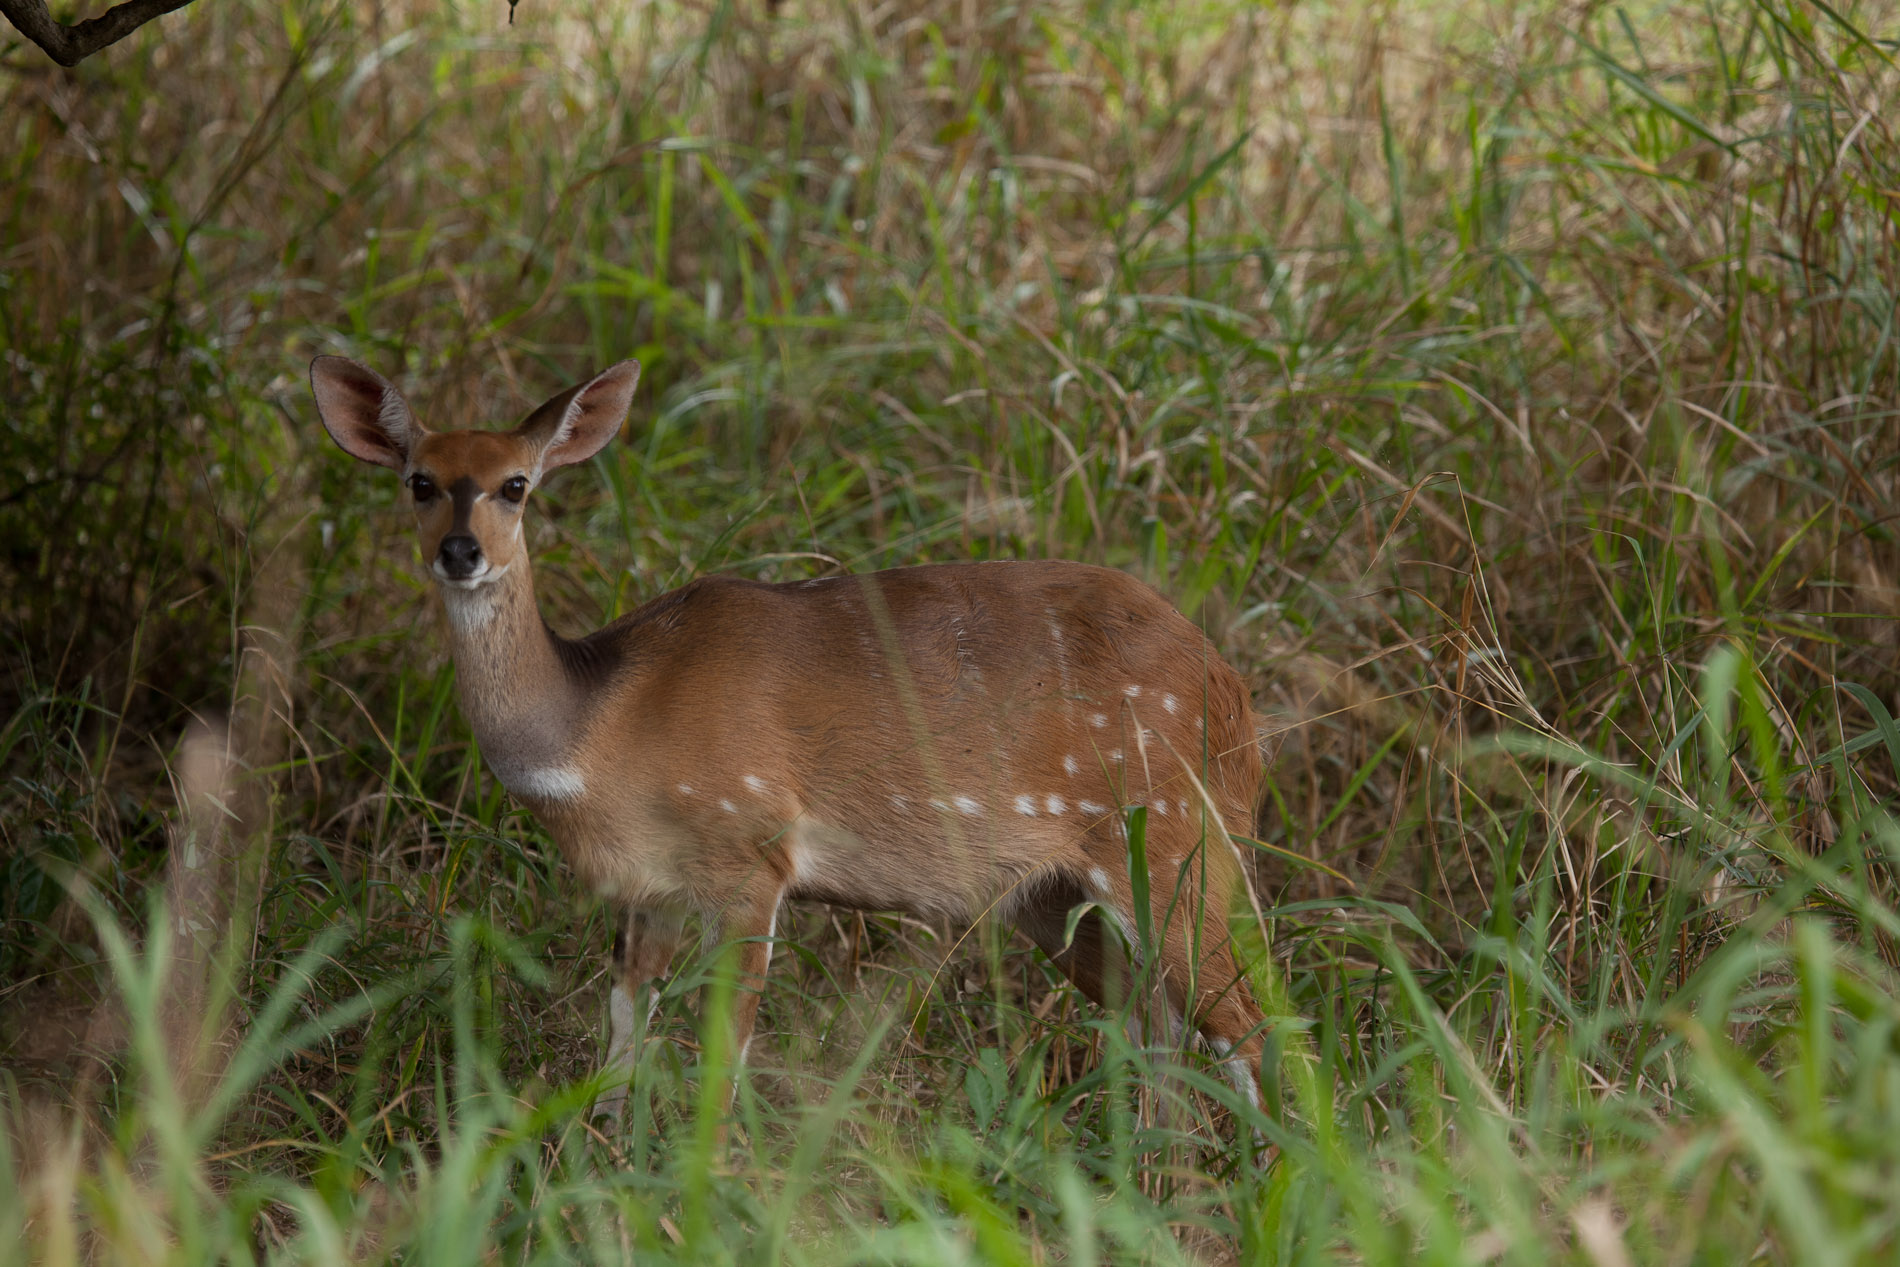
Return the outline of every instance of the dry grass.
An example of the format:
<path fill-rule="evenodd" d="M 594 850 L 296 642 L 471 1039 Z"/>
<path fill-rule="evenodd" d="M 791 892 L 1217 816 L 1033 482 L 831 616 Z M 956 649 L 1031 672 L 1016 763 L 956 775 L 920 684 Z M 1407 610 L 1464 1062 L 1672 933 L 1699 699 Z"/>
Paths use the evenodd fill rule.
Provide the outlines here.
<path fill-rule="evenodd" d="M 477 1256 L 748 1258 L 1294 1261 L 1878 1261 L 1893 1252 L 1896 772 L 1896 193 L 1894 6 L 1292 6 L 692 5 L 496 11 L 290 2 L 199 4 L 72 74 L 0 55 L 0 439 L 0 625 L 11 648 L 0 681 L 0 1005 L 16 1104 L 25 1181 L 0 1204 L 44 1261 L 246 1253 Z M 341 349 L 396 373 L 434 421 L 500 422 L 607 359 L 643 360 L 642 408 L 626 445 L 555 486 L 533 531 L 549 618 L 572 632 L 708 570 L 779 578 L 947 558 L 1063 555 L 1136 570 L 1208 625 L 1282 731 L 1256 878 L 1273 918 L 1281 1006 L 1309 1024 L 1310 1058 L 1288 1061 L 1275 1169 L 1254 1170 L 1226 1143 L 1233 1106 L 1214 1085 L 1159 1113 L 1150 1062 L 1007 938 L 816 910 L 803 914 L 764 1012 L 779 1045 L 746 1099 L 752 1156 L 708 1175 L 691 1020 L 673 996 L 648 1062 L 657 1118 L 624 1141 L 618 1180 L 575 1119 L 594 1059 L 604 928 L 470 747 L 393 488 L 328 451 L 301 383 L 304 363 Z M 165 883 L 178 737 L 200 715 L 238 718 L 264 865 L 240 887 L 230 985 L 251 1034 L 216 1120 L 165 1126 L 166 1079 L 138 1045 L 158 1010 L 147 897 Z M 303 1033 L 260 1022 L 304 988 Z"/>

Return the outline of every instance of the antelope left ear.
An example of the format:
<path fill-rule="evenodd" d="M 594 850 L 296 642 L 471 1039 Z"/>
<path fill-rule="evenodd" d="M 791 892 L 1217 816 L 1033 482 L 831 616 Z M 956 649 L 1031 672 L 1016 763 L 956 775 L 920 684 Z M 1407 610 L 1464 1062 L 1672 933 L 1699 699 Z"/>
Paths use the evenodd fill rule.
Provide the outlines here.
<path fill-rule="evenodd" d="M 541 405 L 516 430 L 516 434 L 538 446 L 543 472 L 589 459 L 616 437 L 629 412 L 641 369 L 637 362 L 626 359 L 585 382 L 558 395 Z"/>
<path fill-rule="evenodd" d="M 360 460 L 401 471 L 417 443 L 426 435 L 396 387 L 371 369 L 347 358 L 326 355 L 317 357 L 310 366 L 310 379 L 321 421 L 340 448 Z"/>

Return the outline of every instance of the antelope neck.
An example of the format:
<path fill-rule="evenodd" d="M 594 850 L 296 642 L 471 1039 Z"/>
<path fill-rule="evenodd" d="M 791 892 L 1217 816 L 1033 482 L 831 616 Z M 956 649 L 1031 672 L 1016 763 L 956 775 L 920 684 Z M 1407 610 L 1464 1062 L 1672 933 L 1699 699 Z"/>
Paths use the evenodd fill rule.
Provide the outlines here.
<path fill-rule="evenodd" d="M 576 749 L 589 712 L 587 690 L 564 656 L 562 643 L 542 619 L 536 602 L 528 559 L 519 554 L 497 579 L 469 590 L 439 586 L 447 615 L 460 699 L 485 761 L 512 793 L 531 799 L 558 799 L 578 793 L 581 786 L 575 767 Z"/>

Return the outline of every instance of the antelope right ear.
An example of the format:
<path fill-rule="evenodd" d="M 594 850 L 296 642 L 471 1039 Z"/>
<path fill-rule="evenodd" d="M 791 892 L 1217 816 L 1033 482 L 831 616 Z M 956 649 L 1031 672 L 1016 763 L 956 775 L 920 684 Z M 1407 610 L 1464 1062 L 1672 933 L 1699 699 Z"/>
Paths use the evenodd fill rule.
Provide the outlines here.
<path fill-rule="evenodd" d="M 400 471 L 424 432 L 398 390 L 378 373 L 346 357 L 327 355 L 314 358 L 310 368 L 310 379 L 322 423 L 332 438 L 345 452 L 361 460 Z"/>
<path fill-rule="evenodd" d="M 617 436 L 628 415 L 641 369 L 637 361 L 627 360 L 615 364 L 585 382 L 546 401 L 517 428 L 515 433 L 535 445 L 540 454 L 541 470 L 547 471 L 587 460 Z"/>

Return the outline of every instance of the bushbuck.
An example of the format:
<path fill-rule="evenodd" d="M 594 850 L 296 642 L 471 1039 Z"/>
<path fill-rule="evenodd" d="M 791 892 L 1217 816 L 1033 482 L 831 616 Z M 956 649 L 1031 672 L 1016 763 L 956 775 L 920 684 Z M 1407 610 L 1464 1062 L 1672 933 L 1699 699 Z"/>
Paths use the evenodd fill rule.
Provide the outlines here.
<path fill-rule="evenodd" d="M 942 564 L 773 584 L 726 576 L 704 576 L 579 639 L 553 632 L 538 610 L 523 526 L 529 495 L 555 471 L 600 453 L 627 419 L 640 369 L 626 360 L 549 399 L 512 430 L 427 430 L 388 380 L 348 358 L 315 359 L 310 377 L 324 427 L 349 455 L 396 471 L 412 494 L 421 550 L 443 604 L 461 704 L 487 766 L 542 822 L 577 875 L 617 908 L 608 1059 L 618 1074 L 598 1107 L 620 1108 L 641 1032 L 689 918 L 737 948 L 738 980 L 729 1037 L 744 1058 L 781 908 L 788 899 L 967 921 L 991 912 L 1014 923 L 1097 1004 L 1118 1001 L 1139 927 L 1151 947 L 1156 995 L 1211 1042 L 1239 1086 L 1257 1098 L 1263 1017 L 1236 959 L 1226 923 L 1247 882 L 1228 831 L 1249 829 L 1263 765 L 1247 688 L 1200 631 L 1151 588 L 1118 571 L 1062 561 Z M 1130 867 L 1129 812 L 1143 806 L 1146 878 Z M 1135 894 L 1145 889 L 1151 910 L 1138 921 Z"/>

